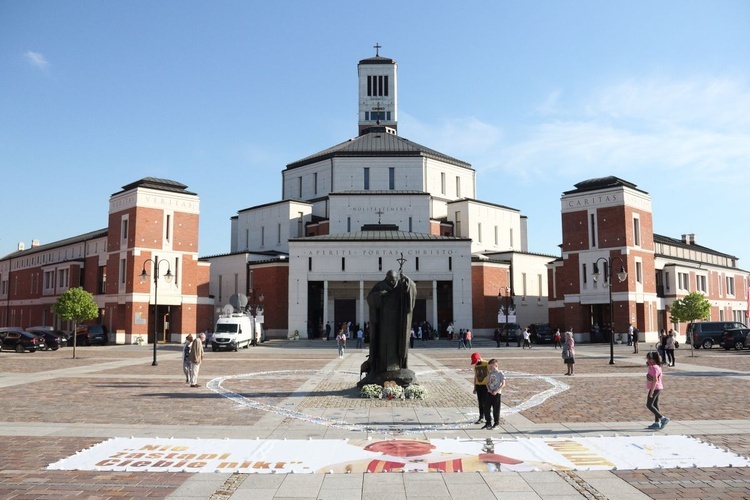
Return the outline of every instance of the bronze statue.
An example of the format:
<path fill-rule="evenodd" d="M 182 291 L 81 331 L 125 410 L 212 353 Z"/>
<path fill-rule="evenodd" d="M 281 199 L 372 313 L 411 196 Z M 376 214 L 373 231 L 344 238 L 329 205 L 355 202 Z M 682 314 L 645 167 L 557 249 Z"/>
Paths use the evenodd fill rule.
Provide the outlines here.
<path fill-rule="evenodd" d="M 367 384 L 382 384 L 386 381 L 394 381 L 404 387 L 416 382 L 414 372 L 408 368 L 409 334 L 416 297 L 416 284 L 409 278 L 396 270 L 389 270 L 384 280 L 376 284 L 368 294 L 367 301 L 369 306 L 370 332 L 369 358 L 363 364 L 362 371 L 367 373 L 366 377 L 357 384 L 361 387 Z"/>

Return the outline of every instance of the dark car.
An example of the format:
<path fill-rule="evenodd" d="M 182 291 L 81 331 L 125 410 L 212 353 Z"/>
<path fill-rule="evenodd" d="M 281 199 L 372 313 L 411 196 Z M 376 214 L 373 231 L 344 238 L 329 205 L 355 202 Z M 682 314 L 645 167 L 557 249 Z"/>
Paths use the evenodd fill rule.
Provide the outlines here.
<path fill-rule="evenodd" d="M 67 345 L 68 341 L 66 336 L 52 330 L 40 328 L 27 328 L 26 331 L 34 334 L 44 339 L 46 345 L 46 349 L 56 350 Z"/>
<path fill-rule="evenodd" d="M 748 335 L 750 332 L 750 328 L 735 328 L 725 330 L 722 334 L 722 346 L 727 350 L 733 348 L 736 350 L 741 350 L 748 346 Z"/>
<path fill-rule="evenodd" d="M 32 333 L 27 332 L 17 327 L 0 328 L 0 344 L 3 350 L 13 350 L 19 354 L 27 350 L 31 352 L 35 352 L 40 349 L 44 349 L 46 345 L 43 339 Z"/>
<path fill-rule="evenodd" d="M 500 340 L 503 342 L 519 342 L 522 336 L 523 329 L 519 324 L 515 323 L 508 323 L 506 324 L 500 324 L 499 326 L 501 333 Z"/>
<path fill-rule="evenodd" d="M 530 325 L 529 330 L 532 334 L 533 342 L 541 344 L 542 343 L 552 343 L 556 328 L 551 327 L 549 323 L 538 323 Z"/>
<path fill-rule="evenodd" d="M 692 340 L 694 347 L 698 348 L 702 347 L 708 349 L 715 345 L 720 345 L 722 341 L 722 335 L 725 330 L 744 328 L 748 327 L 740 322 L 722 321 L 708 321 L 706 322 L 692 323 L 688 325 L 687 332 L 687 337 Z"/>
<path fill-rule="evenodd" d="M 107 331 L 103 325 L 81 325 L 76 330 L 77 337 L 76 341 L 76 345 L 84 345 L 88 346 L 93 345 L 106 345 L 108 342 L 108 335 Z"/>

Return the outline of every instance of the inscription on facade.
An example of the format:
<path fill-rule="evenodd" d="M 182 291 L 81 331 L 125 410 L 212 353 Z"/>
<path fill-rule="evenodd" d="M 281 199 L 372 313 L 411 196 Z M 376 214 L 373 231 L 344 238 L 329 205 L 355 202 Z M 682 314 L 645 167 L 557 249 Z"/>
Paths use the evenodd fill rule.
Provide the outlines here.
<path fill-rule="evenodd" d="M 456 254 L 456 251 L 448 249 L 433 249 L 431 250 L 417 249 L 410 250 L 388 249 L 379 250 L 375 249 L 327 250 L 321 248 L 317 250 L 307 250 L 304 255 L 311 256 L 398 256 L 402 254 L 412 256 L 451 256 Z"/>

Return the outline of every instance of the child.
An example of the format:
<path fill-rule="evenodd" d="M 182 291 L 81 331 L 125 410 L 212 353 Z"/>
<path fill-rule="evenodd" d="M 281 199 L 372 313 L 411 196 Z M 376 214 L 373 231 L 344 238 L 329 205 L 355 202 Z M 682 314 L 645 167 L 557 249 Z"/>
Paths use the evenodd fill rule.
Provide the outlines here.
<path fill-rule="evenodd" d="M 557 328 L 553 338 L 555 349 L 560 348 L 562 348 L 561 343 L 561 333 L 559 328 Z"/>
<path fill-rule="evenodd" d="M 506 384 L 505 378 L 503 373 L 498 370 L 498 361 L 492 358 L 488 363 L 489 371 L 487 385 L 487 394 L 485 397 L 485 406 L 486 424 L 482 429 L 493 429 L 499 425 L 499 420 L 502 390 Z"/>
<path fill-rule="evenodd" d="M 647 382 L 648 394 L 646 407 L 654 414 L 655 422 L 648 428 L 653 429 L 663 429 L 670 419 L 662 415 L 659 410 L 659 400 L 660 394 L 663 388 L 661 362 L 658 352 L 652 352 L 647 353 L 647 365 L 649 368 L 647 374 Z"/>

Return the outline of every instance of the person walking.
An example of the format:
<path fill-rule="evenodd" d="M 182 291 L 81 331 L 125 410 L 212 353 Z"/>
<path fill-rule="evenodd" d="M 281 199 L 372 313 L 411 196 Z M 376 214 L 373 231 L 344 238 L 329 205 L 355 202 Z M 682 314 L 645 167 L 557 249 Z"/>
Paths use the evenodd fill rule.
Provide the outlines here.
<path fill-rule="evenodd" d="M 364 348 L 363 347 L 364 333 L 361 327 L 358 326 L 356 335 L 357 337 L 357 343 L 356 345 L 358 349 Z"/>
<path fill-rule="evenodd" d="M 185 342 L 183 346 L 183 371 L 186 377 L 186 383 L 190 383 L 190 351 L 193 338 L 192 334 L 188 334 L 186 338 Z"/>
<path fill-rule="evenodd" d="M 494 429 L 499 425 L 499 421 L 502 389 L 506 386 L 506 381 L 504 375 L 498 368 L 498 361 L 491 358 L 488 364 L 487 394 L 485 397 L 485 411 L 486 423 L 483 429 Z"/>
<path fill-rule="evenodd" d="M 499 327 L 496 327 L 495 331 L 494 329 L 493 337 L 496 343 L 496 347 L 500 347 L 501 333 Z"/>
<path fill-rule="evenodd" d="M 561 333 L 559 328 L 557 328 L 553 336 L 553 341 L 555 349 L 562 348 L 561 341 Z"/>
<path fill-rule="evenodd" d="M 563 347 L 562 354 L 563 361 L 567 368 L 567 373 L 564 375 L 570 376 L 574 376 L 575 352 L 575 341 L 573 335 L 571 331 L 565 331 L 565 343 Z"/>
<path fill-rule="evenodd" d="M 471 364 L 473 365 L 474 373 L 474 394 L 476 394 L 477 398 L 479 413 L 479 417 L 475 424 L 483 423 L 487 420 L 489 420 L 489 415 L 485 420 L 486 412 L 485 401 L 487 394 L 487 385 L 489 372 L 488 363 L 482 359 L 479 353 L 476 352 L 471 354 Z"/>
<path fill-rule="evenodd" d="M 458 347 L 459 351 L 462 348 L 466 348 L 465 341 L 465 334 L 463 329 L 459 329 L 458 340 Z"/>
<path fill-rule="evenodd" d="M 633 353 L 639 353 L 639 330 L 631 324 L 631 326 L 633 329 L 633 338 L 632 336 L 633 341 L 633 345 L 634 349 Z"/>
<path fill-rule="evenodd" d="M 347 338 L 346 335 L 346 329 L 344 326 L 339 332 L 336 339 L 337 343 L 339 358 L 343 358 L 345 350 Z"/>
<path fill-rule="evenodd" d="M 667 365 L 671 367 L 675 367 L 675 352 L 676 342 L 674 334 L 674 330 L 670 329 L 666 338 L 665 346 L 665 350 L 667 361 Z"/>
<path fill-rule="evenodd" d="M 446 329 L 446 332 L 448 340 L 451 341 L 453 340 L 453 336 L 454 330 L 453 323 L 451 322 Z"/>
<path fill-rule="evenodd" d="M 633 342 L 633 338 L 634 328 L 632 324 L 633 323 L 630 323 L 628 328 L 627 339 L 627 346 L 631 346 Z"/>
<path fill-rule="evenodd" d="M 663 375 L 661 367 L 661 361 L 658 352 L 651 351 L 646 355 L 648 368 L 647 377 L 647 385 L 648 393 L 646 407 L 654 414 L 655 422 L 648 427 L 651 429 L 663 429 L 670 419 L 666 417 L 660 412 L 659 405 L 660 395 L 663 389 Z"/>
<path fill-rule="evenodd" d="M 667 335 L 665 330 L 661 329 L 656 347 L 658 353 L 660 358 L 660 364 L 663 365 L 665 361 L 666 357 L 666 351 L 665 353 Z"/>
<path fill-rule="evenodd" d="M 204 333 L 200 333 L 191 343 L 189 358 L 190 358 L 189 382 L 191 387 L 195 388 L 200 386 L 198 383 L 198 377 L 204 354 L 204 349 L 203 344 L 205 340 L 206 336 Z"/>
<path fill-rule="evenodd" d="M 472 348 L 472 333 L 470 329 L 466 329 L 464 336 L 464 343 L 466 348 Z"/>
<path fill-rule="evenodd" d="M 331 328 L 330 321 L 327 321 L 325 326 L 326 338 L 327 341 L 330 340 Z"/>
<path fill-rule="evenodd" d="M 523 349 L 527 348 L 531 349 L 530 337 L 530 333 L 528 328 L 529 327 L 525 328 L 522 334 L 523 336 Z"/>

